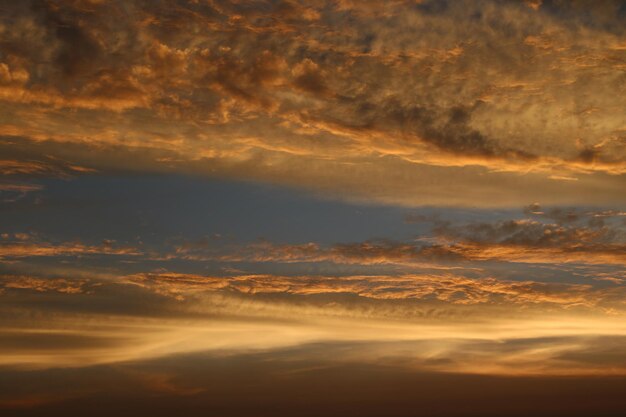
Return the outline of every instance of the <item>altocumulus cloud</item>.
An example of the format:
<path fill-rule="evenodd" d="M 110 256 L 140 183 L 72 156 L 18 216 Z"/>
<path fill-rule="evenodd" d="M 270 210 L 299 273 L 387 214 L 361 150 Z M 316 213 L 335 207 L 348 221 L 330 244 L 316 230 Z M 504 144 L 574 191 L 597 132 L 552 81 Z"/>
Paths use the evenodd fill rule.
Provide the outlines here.
<path fill-rule="evenodd" d="M 4 4 L 0 70 L 0 97 L 9 122 L 2 124 L 2 135 L 21 153 L 4 166 L 12 170 L 41 162 L 50 156 L 88 169 L 198 172 L 295 184 L 355 198 L 369 198 L 406 203 L 499 204 L 522 203 L 510 187 L 548 203 L 577 201 L 582 192 L 600 203 L 617 202 L 624 172 L 623 75 L 626 49 L 619 1 L 590 5 L 589 20 L 580 20 L 577 6 L 559 2 L 540 3 L 448 2 L 393 2 L 380 7 L 371 2 L 309 2 L 208 3 L 171 1 L 161 3 L 74 1 L 24 2 Z M 365 174 L 371 181 L 359 181 Z"/>

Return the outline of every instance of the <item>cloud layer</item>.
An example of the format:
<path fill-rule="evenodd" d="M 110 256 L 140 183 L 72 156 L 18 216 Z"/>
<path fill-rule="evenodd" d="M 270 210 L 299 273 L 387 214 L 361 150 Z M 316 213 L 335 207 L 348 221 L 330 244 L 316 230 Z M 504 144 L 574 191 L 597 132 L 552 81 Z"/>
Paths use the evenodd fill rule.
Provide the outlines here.
<path fill-rule="evenodd" d="M 20 160 L 8 160 L 5 171 L 40 163 L 50 155 L 78 166 L 108 170 L 182 171 L 294 184 L 338 194 L 411 204 L 428 203 L 499 205 L 522 202 L 509 190 L 513 186 L 530 198 L 554 203 L 575 202 L 581 193 L 602 203 L 624 201 L 612 191 L 623 187 L 626 155 L 623 114 L 625 47 L 619 2 L 604 2 L 585 12 L 589 20 L 579 20 L 576 7 L 559 1 L 541 4 L 478 2 L 393 2 L 383 7 L 342 2 L 256 2 L 250 3 L 169 1 L 157 4 L 137 0 L 129 2 L 23 2 L 3 6 L 0 76 L 0 98 L 7 116 L 0 133 L 21 152 Z"/>

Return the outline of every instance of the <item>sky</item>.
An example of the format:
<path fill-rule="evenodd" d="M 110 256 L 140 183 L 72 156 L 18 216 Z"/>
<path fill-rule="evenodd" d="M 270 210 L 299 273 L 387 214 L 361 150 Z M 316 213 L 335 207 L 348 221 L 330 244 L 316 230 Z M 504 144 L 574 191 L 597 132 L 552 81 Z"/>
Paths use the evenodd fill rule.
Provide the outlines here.
<path fill-rule="evenodd" d="M 620 416 L 626 413 L 626 132 L 626 5 L 623 1 L 495 0 L 283 1 L 263 0 L 0 0 L 0 414 L 10 416 L 72 415 L 367 416 Z"/>

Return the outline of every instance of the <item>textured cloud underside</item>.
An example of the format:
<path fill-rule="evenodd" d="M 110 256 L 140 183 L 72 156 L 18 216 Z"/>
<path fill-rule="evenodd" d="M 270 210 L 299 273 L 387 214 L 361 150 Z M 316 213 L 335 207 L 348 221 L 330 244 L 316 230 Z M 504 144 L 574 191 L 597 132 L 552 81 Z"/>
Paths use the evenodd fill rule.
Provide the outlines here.
<path fill-rule="evenodd" d="M 188 171 L 301 185 L 343 195 L 406 203 L 502 205 L 532 201 L 573 202 L 582 194 L 599 203 L 623 201 L 618 191 L 623 185 L 626 153 L 624 115 L 626 47 L 618 2 L 604 2 L 580 21 L 574 4 L 556 2 L 536 8 L 522 2 L 393 2 L 378 5 L 374 2 L 309 2 L 306 6 L 289 2 L 169 2 L 157 3 L 138 1 L 17 2 L 3 6 L 0 53 L 0 104 L 5 114 L 0 133 L 11 143 L 16 159 L 41 162 L 52 155 L 79 168 Z M 16 172 L 16 161 L 0 165 L 5 172 Z"/>

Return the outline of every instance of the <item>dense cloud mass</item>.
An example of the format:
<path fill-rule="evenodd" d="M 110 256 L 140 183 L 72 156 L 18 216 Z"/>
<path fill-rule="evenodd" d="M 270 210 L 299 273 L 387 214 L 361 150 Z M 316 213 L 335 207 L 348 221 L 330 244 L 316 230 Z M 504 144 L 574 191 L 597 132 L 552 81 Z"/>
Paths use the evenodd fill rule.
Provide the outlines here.
<path fill-rule="evenodd" d="M 582 13 L 578 5 L 565 2 L 392 2 L 381 6 L 373 2 L 191 2 L 181 1 L 147 2 L 51 1 L 4 2 L 0 32 L 0 96 L 5 116 L 2 126 L 3 141 L 13 144 L 14 158 L 1 165 L 3 173 L 59 169 L 59 163 L 100 170 L 187 171 L 296 184 L 333 193 L 398 202 L 497 205 L 525 202 L 509 191 L 512 186 L 544 202 L 573 202 L 580 192 L 588 192 L 603 203 L 621 201 L 626 154 L 624 116 L 626 46 L 623 29 L 624 10 L 620 2 L 602 1 Z"/>

